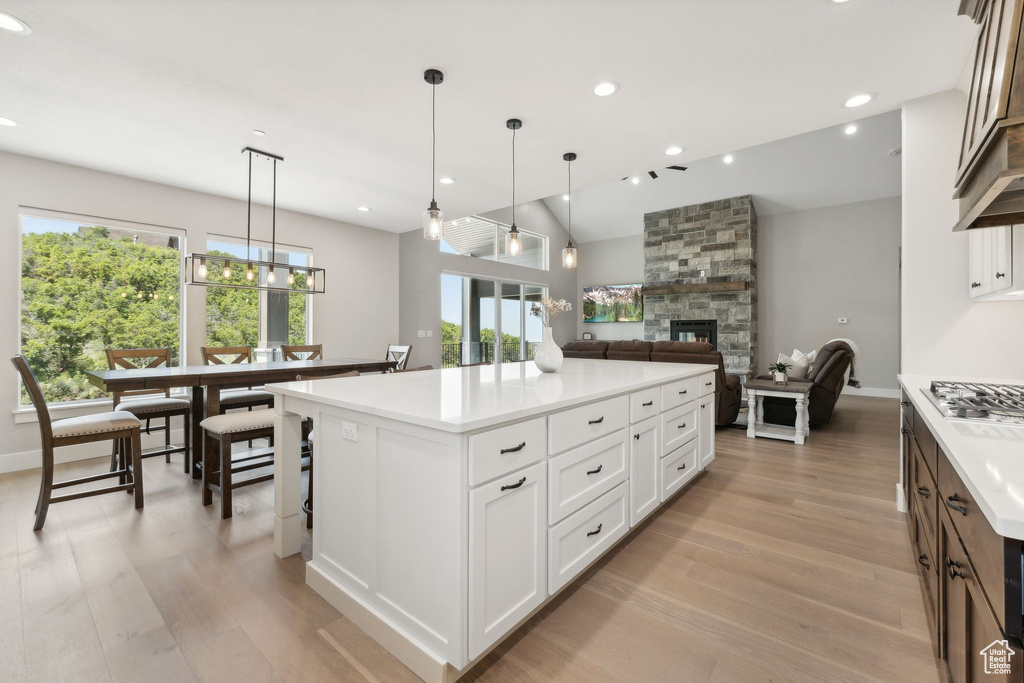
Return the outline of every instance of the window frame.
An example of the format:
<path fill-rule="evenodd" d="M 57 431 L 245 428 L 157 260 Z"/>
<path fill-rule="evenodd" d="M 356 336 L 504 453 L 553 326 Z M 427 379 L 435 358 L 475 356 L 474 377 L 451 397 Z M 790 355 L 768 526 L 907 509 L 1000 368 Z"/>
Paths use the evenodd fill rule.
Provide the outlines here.
<path fill-rule="evenodd" d="M 538 267 L 530 265 L 524 265 L 501 259 L 499 251 L 499 240 L 504 241 L 506 235 L 511 229 L 511 225 L 477 214 L 473 214 L 464 218 L 472 219 L 491 224 L 493 231 L 493 240 L 491 256 L 475 256 L 458 252 L 446 242 L 453 251 L 447 253 L 468 258 L 473 258 L 545 272 L 550 272 L 550 251 L 548 247 L 548 236 L 540 233 L 522 229 L 517 227 L 518 232 L 522 235 L 540 240 L 542 244 L 541 253 L 542 264 Z M 455 219 L 446 222 L 454 223 L 461 219 Z M 443 234 L 440 240 L 444 241 Z"/>
<path fill-rule="evenodd" d="M 179 287 L 177 296 L 179 305 L 179 350 L 177 367 L 184 367 L 187 353 L 187 303 L 185 293 L 185 257 L 188 253 L 186 229 L 161 225 L 23 205 L 18 206 L 18 242 L 17 305 L 15 309 L 18 353 L 21 353 L 23 296 L 24 292 L 22 277 L 24 253 L 24 218 L 36 218 L 103 227 L 109 227 L 179 238 Z M 46 403 L 49 410 L 70 410 L 112 404 L 112 396 L 103 398 L 79 399 Z M 35 409 L 32 405 L 21 403 L 21 378 L 15 374 L 17 381 L 14 387 L 16 424 L 34 421 Z"/>

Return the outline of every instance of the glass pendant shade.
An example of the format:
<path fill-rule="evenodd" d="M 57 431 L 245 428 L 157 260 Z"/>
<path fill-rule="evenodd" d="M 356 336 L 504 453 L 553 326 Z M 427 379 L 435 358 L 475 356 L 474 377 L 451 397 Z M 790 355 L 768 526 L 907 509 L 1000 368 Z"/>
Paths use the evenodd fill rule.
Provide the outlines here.
<path fill-rule="evenodd" d="M 439 209 L 435 201 L 432 201 L 430 207 L 423 213 L 423 235 L 425 239 L 432 240 L 440 240 L 443 236 L 443 211 Z"/>
<path fill-rule="evenodd" d="M 510 256 L 519 256 L 522 252 L 521 236 L 514 224 L 506 237 L 506 253 Z"/>
<path fill-rule="evenodd" d="M 255 277 L 252 263 L 248 263 L 246 274 L 245 276 L 247 281 L 253 282 Z"/>
<path fill-rule="evenodd" d="M 222 271 L 222 276 L 226 279 L 231 277 L 230 261 L 225 261 L 224 267 Z"/>
<path fill-rule="evenodd" d="M 199 273 L 202 278 L 206 278 L 208 273 L 205 259 L 200 259 Z"/>
<path fill-rule="evenodd" d="M 574 269 L 577 265 L 577 250 L 571 241 L 569 241 L 566 247 L 563 248 L 562 253 L 562 266 L 567 269 Z"/>
<path fill-rule="evenodd" d="M 272 284 L 276 283 L 276 276 L 274 267 L 270 266 L 268 271 L 267 278 L 267 283 Z"/>

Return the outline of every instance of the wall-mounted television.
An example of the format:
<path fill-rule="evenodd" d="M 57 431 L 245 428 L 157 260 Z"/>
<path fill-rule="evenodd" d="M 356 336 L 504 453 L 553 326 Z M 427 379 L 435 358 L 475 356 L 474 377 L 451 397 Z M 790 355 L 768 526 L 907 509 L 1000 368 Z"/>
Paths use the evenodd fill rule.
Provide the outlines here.
<path fill-rule="evenodd" d="M 631 284 L 627 285 L 609 285 L 584 287 L 583 310 L 583 322 L 588 323 L 625 322 L 643 322 L 643 312 L 642 284 Z"/>

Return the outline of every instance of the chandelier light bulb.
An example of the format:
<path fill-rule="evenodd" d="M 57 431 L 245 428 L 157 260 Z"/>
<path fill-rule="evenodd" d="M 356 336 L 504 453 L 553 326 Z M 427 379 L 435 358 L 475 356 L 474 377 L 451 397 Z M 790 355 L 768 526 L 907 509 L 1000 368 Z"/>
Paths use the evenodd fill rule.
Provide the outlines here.
<path fill-rule="evenodd" d="M 254 272 L 252 263 L 249 263 L 247 267 L 246 276 L 246 280 L 250 282 L 254 281 Z"/>
<path fill-rule="evenodd" d="M 514 257 L 520 255 L 522 250 L 520 235 L 517 228 L 513 225 L 511 230 L 508 234 L 506 240 L 506 251 L 509 255 Z"/>
<path fill-rule="evenodd" d="M 200 259 L 199 271 L 198 271 L 201 278 L 206 278 L 208 273 L 206 263 L 206 258 Z"/>
<path fill-rule="evenodd" d="M 290 285 L 294 285 L 295 283 L 295 278 L 293 269 L 289 268 L 288 283 Z"/>
<path fill-rule="evenodd" d="M 231 277 L 230 261 L 226 261 L 224 267 L 222 271 L 222 276 L 226 279 Z"/>
<path fill-rule="evenodd" d="M 276 283 L 276 277 L 274 267 L 270 266 L 267 277 L 267 283 L 272 284 Z"/>
<path fill-rule="evenodd" d="M 443 236 L 443 211 L 439 209 L 435 201 L 432 201 L 430 207 L 423 213 L 424 238 L 430 240 L 440 240 Z"/>
<path fill-rule="evenodd" d="M 313 271 L 307 271 L 307 279 L 306 283 L 307 285 L 307 289 L 311 291 L 315 288 L 315 279 Z"/>

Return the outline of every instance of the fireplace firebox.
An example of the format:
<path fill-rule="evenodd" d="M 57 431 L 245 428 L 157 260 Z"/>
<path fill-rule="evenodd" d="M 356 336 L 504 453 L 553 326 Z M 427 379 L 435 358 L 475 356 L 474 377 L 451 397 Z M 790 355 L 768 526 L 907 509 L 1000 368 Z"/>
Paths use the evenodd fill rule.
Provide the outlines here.
<path fill-rule="evenodd" d="M 708 342 L 717 350 L 717 320 L 672 320 L 670 328 L 670 338 L 675 341 L 698 342 Z"/>

